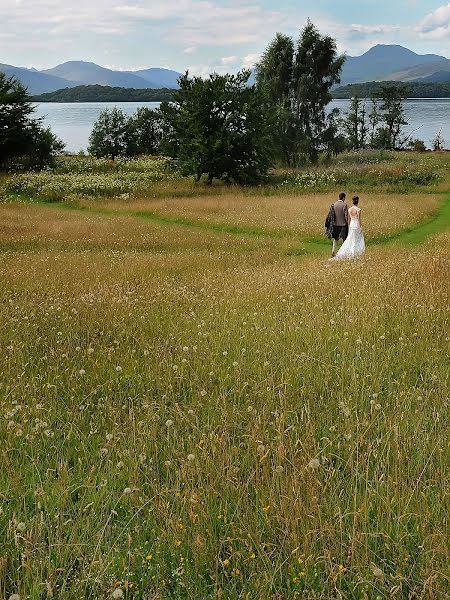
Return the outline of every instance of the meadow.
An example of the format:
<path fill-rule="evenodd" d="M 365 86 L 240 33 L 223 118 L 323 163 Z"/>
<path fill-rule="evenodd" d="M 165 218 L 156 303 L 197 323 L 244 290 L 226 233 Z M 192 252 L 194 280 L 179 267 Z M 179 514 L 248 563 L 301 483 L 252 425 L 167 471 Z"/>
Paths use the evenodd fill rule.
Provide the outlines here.
<path fill-rule="evenodd" d="M 442 599 L 449 596 L 448 545 L 448 490 L 450 163 L 447 153 L 346 155 L 320 168 L 275 173 L 265 187 L 247 189 L 194 183 L 178 174 L 163 158 L 111 163 L 84 158 L 64 158 L 53 172 L 5 175 L 0 178 L 0 455 L 0 598 L 18 600 L 132 598 L 138 600 L 186 599 L 259 600 L 317 599 Z M 363 260 L 342 264 L 328 263 L 330 245 L 322 233 L 326 211 L 340 189 L 360 195 L 368 250 Z"/>

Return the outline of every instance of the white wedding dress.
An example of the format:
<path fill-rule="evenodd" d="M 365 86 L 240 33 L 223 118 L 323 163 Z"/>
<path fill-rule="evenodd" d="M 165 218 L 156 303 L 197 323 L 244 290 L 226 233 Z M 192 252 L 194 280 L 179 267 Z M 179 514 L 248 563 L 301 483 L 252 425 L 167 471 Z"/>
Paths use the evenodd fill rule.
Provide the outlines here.
<path fill-rule="evenodd" d="M 333 260 L 352 259 L 363 255 L 365 251 L 365 242 L 363 233 L 361 227 L 360 228 L 359 216 L 361 209 L 358 207 L 351 207 L 356 209 L 351 217 L 348 235 Z"/>

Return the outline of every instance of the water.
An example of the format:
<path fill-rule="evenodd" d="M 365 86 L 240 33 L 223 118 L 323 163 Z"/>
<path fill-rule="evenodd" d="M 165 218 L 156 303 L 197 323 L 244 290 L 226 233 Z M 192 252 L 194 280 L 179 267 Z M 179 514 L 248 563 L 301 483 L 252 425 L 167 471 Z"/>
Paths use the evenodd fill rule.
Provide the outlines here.
<path fill-rule="evenodd" d="M 66 143 L 66 150 L 70 152 L 76 152 L 87 149 L 89 136 L 94 123 L 102 110 L 116 106 L 129 115 L 133 114 L 138 107 L 145 106 L 151 108 L 157 108 L 160 104 L 156 102 L 128 103 L 42 103 L 37 105 L 36 116 L 43 116 L 45 124 L 51 127 L 54 133 Z M 433 141 L 440 131 L 444 139 L 446 148 L 450 148 L 450 99 L 415 99 L 405 101 L 406 114 L 409 123 L 404 132 L 424 141 L 427 147 L 431 147 Z M 350 100 L 334 100 L 331 104 L 331 108 L 337 107 L 344 113 L 349 109 Z"/>

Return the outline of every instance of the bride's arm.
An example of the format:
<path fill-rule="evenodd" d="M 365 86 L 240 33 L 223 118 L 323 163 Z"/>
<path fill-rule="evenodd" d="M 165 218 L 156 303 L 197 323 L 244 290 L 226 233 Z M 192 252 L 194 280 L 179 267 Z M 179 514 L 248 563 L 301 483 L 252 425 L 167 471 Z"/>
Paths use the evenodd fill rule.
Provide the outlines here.
<path fill-rule="evenodd" d="M 358 212 L 359 224 L 361 229 L 362 229 L 361 214 L 361 208 Z"/>

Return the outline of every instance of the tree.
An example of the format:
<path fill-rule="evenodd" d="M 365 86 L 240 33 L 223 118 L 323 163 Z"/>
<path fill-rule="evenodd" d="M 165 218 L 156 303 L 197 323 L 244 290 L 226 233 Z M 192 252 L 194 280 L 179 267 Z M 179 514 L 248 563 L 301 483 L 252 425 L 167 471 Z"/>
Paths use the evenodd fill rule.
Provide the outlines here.
<path fill-rule="evenodd" d="M 328 36 L 322 36 L 309 20 L 296 45 L 291 38 L 278 34 L 267 49 L 257 67 L 257 84 L 277 112 L 277 130 L 275 135 L 280 156 L 288 165 L 295 166 L 305 155 L 313 163 L 317 162 L 320 150 L 328 147 L 335 128 L 335 119 L 327 118 L 326 107 L 332 99 L 330 91 L 333 85 L 340 81 L 340 74 L 346 57 L 338 56 L 335 40 Z M 280 141 L 286 144 L 280 147 Z"/>
<path fill-rule="evenodd" d="M 382 149 L 394 150 L 400 148 L 404 145 L 406 140 L 402 136 L 402 132 L 403 126 L 409 124 L 405 117 L 404 101 L 407 94 L 407 86 L 383 85 L 379 94 L 381 102 L 379 109 L 380 111 L 380 120 L 382 124 L 374 136 L 372 142 L 373 146 Z"/>
<path fill-rule="evenodd" d="M 14 160 L 22 162 L 24 166 L 41 168 L 53 162 L 55 155 L 63 150 L 64 144 L 53 135 L 50 130 L 43 127 L 41 119 L 33 119 L 34 108 L 31 97 L 24 86 L 13 77 L 9 78 L 4 74 L 0 72 L 0 167 L 3 167 Z"/>
<path fill-rule="evenodd" d="M 114 161 L 117 157 L 129 155 L 132 133 L 131 119 L 121 110 L 115 107 L 103 110 L 94 124 L 93 129 L 90 135 L 88 152 L 98 158 L 110 158 Z"/>
<path fill-rule="evenodd" d="M 291 99 L 294 52 L 294 41 L 289 37 L 278 32 L 274 39 L 268 47 L 256 67 L 256 74 L 257 84 L 272 110 L 270 112 L 272 120 L 274 149 L 276 153 L 284 164 L 291 165 L 293 156 L 297 155 L 297 144 L 296 117 L 291 109 Z"/>
<path fill-rule="evenodd" d="M 266 176 L 270 163 L 270 139 L 268 135 L 268 122 L 263 101 L 257 88 L 247 86 L 250 72 L 243 71 L 235 75 L 223 75 L 213 74 L 207 79 L 196 77 L 190 78 L 187 73 L 179 79 L 179 88 L 172 103 L 162 103 L 161 108 L 163 138 L 162 149 L 164 153 L 177 159 L 180 170 L 186 175 L 193 174 L 199 180 L 206 173 L 208 183 L 212 183 L 213 178 L 244 184 L 257 183 Z"/>
<path fill-rule="evenodd" d="M 358 150 L 366 147 L 368 128 L 366 116 L 366 109 L 365 102 L 356 96 L 352 98 L 350 109 L 344 120 L 344 128 L 349 149 Z"/>
<path fill-rule="evenodd" d="M 138 109 L 130 121 L 130 138 L 128 154 L 135 155 L 143 154 L 152 155 L 157 153 L 161 139 L 161 131 L 160 112 L 144 107 Z"/>
<path fill-rule="evenodd" d="M 329 136 L 325 109 L 332 99 L 330 91 L 333 85 L 340 82 L 340 74 L 345 60 L 345 56 L 338 56 L 335 40 L 329 36 L 322 36 L 309 19 L 307 24 L 301 33 L 294 62 L 293 77 L 294 109 L 299 118 L 302 141 L 302 149 L 312 162 L 316 162 L 325 137 Z"/>

